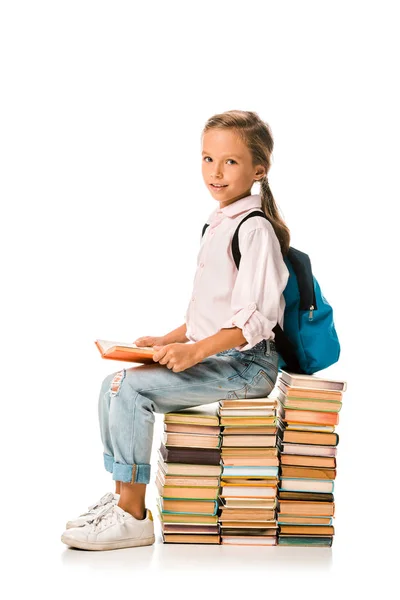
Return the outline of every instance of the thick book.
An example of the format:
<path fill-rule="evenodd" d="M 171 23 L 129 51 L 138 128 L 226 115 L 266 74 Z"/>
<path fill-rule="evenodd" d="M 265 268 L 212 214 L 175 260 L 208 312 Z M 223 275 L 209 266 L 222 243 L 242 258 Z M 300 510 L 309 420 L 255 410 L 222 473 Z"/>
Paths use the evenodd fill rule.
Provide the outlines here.
<path fill-rule="evenodd" d="M 220 538 L 219 534 L 182 534 L 166 533 L 162 532 L 163 542 L 166 543 L 176 543 L 183 544 L 187 543 L 194 544 L 220 544 Z"/>
<path fill-rule="evenodd" d="M 219 406 L 217 401 L 209 404 L 200 405 L 193 408 L 183 409 L 177 412 L 171 412 L 164 414 L 164 423 L 181 423 L 197 425 L 218 426 L 220 425 L 219 421 L 218 410 Z"/>
<path fill-rule="evenodd" d="M 290 491 L 282 490 L 279 495 L 279 500 L 296 500 L 303 501 L 310 502 L 308 501 L 323 502 L 334 502 L 334 495 L 331 493 L 321 493 L 302 491 Z"/>
<path fill-rule="evenodd" d="M 241 476 L 250 477 L 277 476 L 279 471 L 279 466 L 230 466 L 224 464 L 223 469 L 222 476 L 223 478 L 230 477 L 236 477 Z"/>
<path fill-rule="evenodd" d="M 190 524 L 170 523 L 162 523 L 162 531 L 165 533 L 176 533 L 185 534 L 189 533 L 198 534 L 219 534 L 220 529 L 219 524 L 213 525 L 194 525 Z"/>
<path fill-rule="evenodd" d="M 221 492 L 220 494 L 221 498 L 228 497 L 228 496 L 235 497 L 255 497 L 272 498 L 277 495 L 277 487 L 271 487 L 255 485 L 251 486 L 224 484 L 226 485 L 221 485 Z"/>
<path fill-rule="evenodd" d="M 249 466 L 251 467 L 256 466 L 279 466 L 280 462 L 278 457 L 265 458 L 251 457 L 231 457 L 223 456 L 223 466 Z"/>
<path fill-rule="evenodd" d="M 325 480 L 297 478 L 281 477 L 280 485 L 279 490 L 281 491 L 285 490 L 290 491 L 301 491 L 323 493 L 327 492 L 332 494 L 334 491 L 334 480 Z"/>
<path fill-rule="evenodd" d="M 139 347 L 133 343 L 120 342 L 96 339 L 94 343 L 95 343 L 102 357 L 102 358 L 120 361 L 124 361 L 137 363 L 154 364 L 158 364 L 153 359 L 154 351 L 153 347 Z"/>
<path fill-rule="evenodd" d="M 272 509 L 276 508 L 277 504 L 277 498 L 270 499 L 250 498 L 243 498 L 227 497 L 229 498 L 221 499 L 222 506 L 221 504 L 222 509 L 226 508 L 255 509 Z"/>
<path fill-rule="evenodd" d="M 314 375 L 310 375 L 293 373 L 281 370 L 279 377 L 285 384 L 291 387 L 304 388 L 304 389 L 308 388 L 322 390 L 346 391 L 347 387 L 346 381 L 318 377 Z"/>
<path fill-rule="evenodd" d="M 281 477 L 291 477 L 308 478 L 332 480 L 336 479 L 336 469 L 332 468 L 313 468 L 301 466 L 291 466 L 281 465 Z"/>
<path fill-rule="evenodd" d="M 221 436 L 217 435 L 193 434 L 178 433 L 164 432 L 161 439 L 165 446 L 200 448 L 220 448 L 221 444 Z"/>
<path fill-rule="evenodd" d="M 167 447 L 161 442 L 159 450 L 163 459 L 165 462 L 210 465 L 220 465 L 221 454 L 219 449 L 197 448 L 179 447 L 169 446 Z"/>
<path fill-rule="evenodd" d="M 224 536 L 275 536 L 277 532 L 277 528 L 273 527 L 266 527 L 261 524 L 257 523 L 247 524 L 242 524 L 239 522 L 232 521 L 225 524 L 221 526 L 221 535 Z"/>
<path fill-rule="evenodd" d="M 175 462 L 175 463 L 165 461 L 159 449 L 157 452 L 158 456 L 158 467 L 166 474 L 180 476 L 219 476 L 222 472 L 222 464 L 214 465 L 191 464 Z"/>
<path fill-rule="evenodd" d="M 185 476 L 174 476 L 165 474 L 159 463 L 158 464 L 159 468 L 158 468 L 156 477 L 159 479 L 162 485 L 189 487 L 193 486 L 198 487 L 207 487 L 214 488 L 219 486 L 220 482 L 220 477 L 213 477 Z"/>
<path fill-rule="evenodd" d="M 274 409 L 279 408 L 279 404 L 276 398 L 265 398 L 237 399 L 220 400 L 218 405 L 222 408 L 240 409 L 255 408 L 265 408 Z"/>
<path fill-rule="evenodd" d="M 250 458 L 271 458 L 279 456 L 279 448 L 275 447 L 265 448 L 260 448 L 248 447 L 244 448 L 234 447 L 225 447 L 221 448 L 221 454 L 225 463 L 225 457 Z"/>
<path fill-rule="evenodd" d="M 250 435 L 257 434 L 273 435 L 277 433 L 279 429 L 283 429 L 283 425 L 275 426 L 255 426 L 251 425 L 242 427 L 228 426 L 224 427 L 222 432 L 224 436 L 235 435 Z"/>
<path fill-rule="evenodd" d="M 158 477 L 156 477 L 155 483 L 159 493 L 164 499 L 169 498 L 173 498 L 197 500 L 202 500 L 206 499 L 211 500 L 217 500 L 219 493 L 219 486 L 215 487 L 216 488 L 194 486 L 188 487 L 164 485 L 162 483 Z"/>
<path fill-rule="evenodd" d="M 220 408 L 219 413 L 221 417 L 275 417 L 277 410 L 273 409 L 265 408 L 255 409 L 257 408 L 244 408 L 238 409 L 224 408 Z"/>
<path fill-rule="evenodd" d="M 163 512 L 161 506 L 160 497 L 156 496 L 157 509 L 159 518 L 162 523 L 175 523 L 197 525 L 218 525 L 218 515 L 216 514 L 212 516 L 208 515 L 199 515 L 175 513 L 169 513 Z"/>
<path fill-rule="evenodd" d="M 279 475 L 275 476 L 255 476 L 257 477 L 249 476 L 230 476 L 221 478 L 221 486 L 226 484 L 231 485 L 251 485 L 249 486 L 257 485 L 261 483 L 268 487 L 277 487 L 279 480 Z"/>
<path fill-rule="evenodd" d="M 339 441 L 339 435 L 336 433 L 327 433 L 296 431 L 285 430 L 283 433 L 283 442 L 297 443 L 299 444 L 322 445 L 337 446 Z"/>
<path fill-rule="evenodd" d="M 334 425 L 313 425 L 301 423 L 302 424 L 294 423 L 290 423 L 286 425 L 286 430 L 299 431 L 321 432 L 322 433 L 332 433 L 336 430 Z"/>
<path fill-rule="evenodd" d="M 284 524 L 285 525 L 332 525 L 333 519 L 332 517 L 311 517 L 288 515 L 287 514 L 278 512 L 277 517 L 277 521 L 278 525 Z"/>
<path fill-rule="evenodd" d="M 305 455 L 285 454 L 281 454 L 280 459 L 281 465 L 287 465 L 305 467 L 328 468 L 336 469 L 336 457 L 325 457 Z"/>
<path fill-rule="evenodd" d="M 232 508 L 228 508 L 222 507 L 221 513 L 219 517 L 219 521 L 236 521 L 236 520 L 244 522 L 270 522 L 275 520 L 276 512 L 274 508 L 270 509 L 256 509 L 252 508 L 250 509 L 242 508 L 236 509 Z"/>
<path fill-rule="evenodd" d="M 325 547 L 331 547 L 332 545 L 333 537 L 327 537 L 319 536 L 321 537 L 298 536 L 294 536 L 286 534 L 279 535 L 278 545 L 287 546 L 294 546 Z"/>
<path fill-rule="evenodd" d="M 302 397 L 286 396 L 279 388 L 277 392 L 278 397 L 284 408 L 328 412 L 339 412 L 342 407 L 342 402 L 334 400 L 327 400 Z"/>
<path fill-rule="evenodd" d="M 158 502 L 163 513 L 172 513 L 193 514 L 213 516 L 217 514 L 218 506 L 218 500 L 197 500 L 174 498 L 168 498 L 160 497 Z"/>
<path fill-rule="evenodd" d="M 241 536 L 236 537 L 234 536 L 225 536 L 225 535 L 221 537 L 221 545 L 229 545 L 252 546 L 277 546 L 277 536 L 253 536 L 255 537 L 245 536 L 241 537 Z"/>
<path fill-rule="evenodd" d="M 163 425 L 164 427 L 164 431 L 168 433 L 181 433 L 192 434 L 190 433 L 206 434 L 210 435 L 214 434 L 219 435 L 221 428 L 219 425 L 206 425 L 181 423 L 167 422 L 164 421 Z"/>
<path fill-rule="evenodd" d="M 327 412 L 309 411 L 303 410 L 285 409 L 284 416 L 284 420 L 288 423 L 320 424 L 333 425 L 338 425 L 339 421 L 339 413 L 333 412 Z"/>
<path fill-rule="evenodd" d="M 324 445 L 311 445 L 288 443 L 284 443 L 282 449 L 282 454 L 306 455 L 310 456 L 333 457 L 337 457 L 337 447 L 335 447 Z"/>
<path fill-rule="evenodd" d="M 274 435 L 236 435 L 222 436 L 222 447 L 245 447 L 249 446 L 256 447 L 274 447 L 278 445 L 277 442 L 278 439 L 276 434 Z"/>
<path fill-rule="evenodd" d="M 220 422 L 221 426 L 239 426 L 266 425 L 264 426 L 271 425 L 277 423 L 276 416 L 270 417 L 261 416 L 257 417 L 239 416 L 220 416 Z"/>
<path fill-rule="evenodd" d="M 280 533 L 283 534 L 301 535 L 304 534 L 309 536 L 320 535 L 334 535 L 334 526 L 330 525 L 280 525 Z"/>
<path fill-rule="evenodd" d="M 328 502 L 294 501 L 279 499 L 280 508 L 280 512 L 285 512 L 286 514 L 290 514 L 298 516 L 302 515 L 307 516 L 334 516 L 335 510 L 334 502 Z"/>
<path fill-rule="evenodd" d="M 338 401 L 342 402 L 343 396 L 343 392 L 339 391 L 329 390 L 322 391 L 322 390 L 298 388 L 294 387 L 290 387 L 286 385 L 283 381 L 278 379 L 276 386 L 273 393 L 274 393 L 279 401 L 280 396 L 281 391 L 285 396 L 290 397 L 299 398 L 297 397 L 312 399 L 316 400 L 331 401 Z"/>

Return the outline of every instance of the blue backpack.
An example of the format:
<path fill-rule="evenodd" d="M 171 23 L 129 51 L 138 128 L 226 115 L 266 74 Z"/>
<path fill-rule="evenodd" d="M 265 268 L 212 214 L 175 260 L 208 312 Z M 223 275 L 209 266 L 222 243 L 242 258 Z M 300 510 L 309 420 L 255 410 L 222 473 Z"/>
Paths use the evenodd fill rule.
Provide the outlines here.
<path fill-rule="evenodd" d="M 276 348 L 279 354 L 278 370 L 284 370 L 289 372 L 309 375 L 326 368 L 338 361 L 340 353 L 340 346 L 333 319 L 333 310 L 322 293 L 319 285 L 312 272 L 310 259 L 308 255 L 290 246 L 284 261 L 289 271 L 289 278 L 285 289 L 283 293 L 286 304 L 284 314 L 284 330 L 277 324 L 272 330 L 275 335 Z M 237 268 L 239 268 L 241 254 L 239 248 L 239 228 L 249 218 L 256 216 L 262 216 L 269 220 L 263 211 L 255 210 L 250 213 L 239 223 L 232 240 L 232 252 Z M 202 236 L 209 224 L 206 223 L 203 228 Z"/>

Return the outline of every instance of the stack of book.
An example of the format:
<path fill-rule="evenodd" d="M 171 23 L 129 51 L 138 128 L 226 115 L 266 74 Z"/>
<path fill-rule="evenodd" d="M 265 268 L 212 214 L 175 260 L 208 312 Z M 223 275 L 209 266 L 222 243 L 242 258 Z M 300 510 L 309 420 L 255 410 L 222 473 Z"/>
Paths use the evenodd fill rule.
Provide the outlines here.
<path fill-rule="evenodd" d="M 259 545 L 266 546 L 277 545 L 277 522 L 276 515 L 279 474 L 279 455 L 280 437 L 283 425 L 279 417 L 280 405 L 278 400 L 269 398 L 235 399 L 224 400 L 219 402 L 220 423 L 222 428 L 222 441 L 221 452 L 222 466 L 219 520 L 221 531 L 221 543 L 232 545 Z"/>
<path fill-rule="evenodd" d="M 334 528 L 332 523 L 335 508 L 334 499 L 334 481 L 336 477 L 336 459 L 339 436 L 334 430 L 339 421 L 339 412 L 342 406 L 342 397 L 347 385 L 344 381 L 320 378 L 313 375 L 298 375 L 281 370 L 272 395 L 278 399 L 282 406 L 284 426 L 282 441 L 278 520 L 279 530 L 278 545 L 332 546 Z"/>
<path fill-rule="evenodd" d="M 158 468 L 155 481 L 159 494 L 156 500 L 161 524 L 163 543 L 220 544 L 220 536 L 218 518 L 218 499 L 220 487 L 221 465 L 221 440 L 218 410 L 218 402 L 164 415 L 164 433 L 158 453 Z"/>

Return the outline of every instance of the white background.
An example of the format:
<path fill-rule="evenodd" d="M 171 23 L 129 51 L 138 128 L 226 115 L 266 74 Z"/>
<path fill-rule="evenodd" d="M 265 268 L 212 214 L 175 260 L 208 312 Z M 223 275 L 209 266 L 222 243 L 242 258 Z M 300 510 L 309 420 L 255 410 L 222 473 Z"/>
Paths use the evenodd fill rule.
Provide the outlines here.
<path fill-rule="evenodd" d="M 3 386 L 2 455 L 3 480 L 2 545 L 7 558 L 6 571 L 16 596 L 37 589 L 43 597 L 138 595 L 234 595 L 251 590 L 301 598 L 312 594 L 336 599 L 338 593 L 375 593 L 392 583 L 398 494 L 394 490 L 397 473 L 398 361 L 396 276 L 399 139 L 398 22 L 395 17 L 396 2 L 208 2 L 158 2 L 52 1 L 20 2 L 16 0 L 0 3 L 1 101 L 1 369 Z M 276 145 L 268 181 L 291 235 L 291 245 L 308 253 L 323 293 L 332 305 L 342 351 L 339 363 L 319 373 L 348 381 L 339 423 L 338 472 L 335 491 L 335 537 L 332 549 L 240 548 L 162 545 L 156 515 L 157 541 L 152 547 L 102 552 L 69 550 L 60 540 L 66 522 L 115 486 L 103 466 L 97 407 L 101 379 L 126 364 L 102 360 L 93 342 L 96 338 L 131 341 L 142 335 L 161 335 L 182 324 L 190 296 L 202 226 L 216 205 L 201 179 L 200 132 L 210 115 L 232 109 L 255 110 L 271 127 Z M 156 516 L 154 465 L 146 502 Z M 153 466 L 161 432 L 162 415 L 156 415 Z"/>

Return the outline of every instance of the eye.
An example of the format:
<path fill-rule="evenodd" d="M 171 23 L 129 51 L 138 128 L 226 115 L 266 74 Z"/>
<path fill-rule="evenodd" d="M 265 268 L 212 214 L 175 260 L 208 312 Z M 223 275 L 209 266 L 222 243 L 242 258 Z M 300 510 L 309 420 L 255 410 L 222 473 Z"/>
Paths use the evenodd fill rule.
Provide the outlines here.
<path fill-rule="evenodd" d="M 202 159 L 207 162 L 209 161 L 205 160 L 212 157 L 206 156 Z M 235 160 L 233 159 L 227 159 L 227 161 L 231 161 L 236 164 L 237 164 Z"/>

